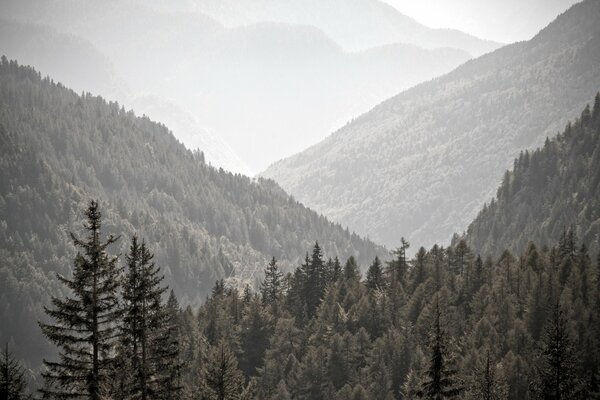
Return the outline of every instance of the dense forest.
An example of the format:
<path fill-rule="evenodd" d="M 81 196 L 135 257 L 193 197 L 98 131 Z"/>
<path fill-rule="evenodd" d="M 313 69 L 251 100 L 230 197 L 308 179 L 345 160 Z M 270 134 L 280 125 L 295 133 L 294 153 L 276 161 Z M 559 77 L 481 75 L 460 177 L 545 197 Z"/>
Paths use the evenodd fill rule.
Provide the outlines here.
<path fill-rule="evenodd" d="M 62 294 L 64 290 L 55 278 L 55 273 L 67 275 L 71 269 L 71 257 L 76 253 L 67 233 L 79 228 L 81 212 L 90 198 L 98 199 L 104 210 L 104 225 L 108 232 L 118 232 L 128 236 L 139 233 L 153 250 L 158 264 L 163 266 L 166 280 L 183 304 L 198 304 L 204 300 L 215 280 L 235 276 L 243 283 L 255 284 L 269 258 L 274 256 L 281 260 L 282 269 L 288 270 L 301 261 L 311 243 L 317 238 L 329 254 L 345 257 L 352 255 L 365 264 L 377 255 L 386 257 L 386 250 L 336 225 L 297 202 L 273 182 L 265 179 L 256 180 L 216 169 L 205 163 L 201 152 L 189 151 L 162 125 L 128 111 L 119 105 L 88 94 L 79 95 L 33 70 L 3 58 L 0 64 L 0 306 L 0 319 L 11 322 L 0 329 L 0 343 L 9 342 L 16 356 L 25 358 L 34 369 L 48 353 L 48 347 L 41 338 L 35 322 L 41 318 L 42 308 L 51 295 Z M 126 243 L 117 243 L 117 253 L 126 253 Z"/>
<path fill-rule="evenodd" d="M 173 292 L 167 297 L 161 271 L 144 239 L 133 236 L 122 264 L 110 250 L 120 238 L 102 233 L 102 216 L 97 202 L 91 201 L 86 211 L 85 234 L 71 236 L 78 250 L 70 277 L 59 275 L 60 282 L 70 289 L 69 295 L 53 298 L 51 307 L 45 308 L 49 321 L 40 324 L 44 335 L 60 349 L 58 360 L 47 360 L 40 393 L 46 399 L 327 399 L 348 400 L 371 399 L 600 399 L 600 257 L 593 262 L 586 248 L 569 229 L 556 246 L 539 248 L 531 242 L 520 256 L 505 250 L 499 258 L 480 258 L 463 240 L 453 247 L 420 248 L 412 261 L 405 257 L 409 244 L 404 240 L 391 261 L 383 263 L 375 257 L 363 278 L 355 258 L 327 260 L 317 242 L 294 273 L 282 274 L 274 257 L 266 267 L 259 291 L 231 287 L 217 280 L 207 301 L 197 310 L 180 308 Z M 6 379 L 0 381 L 0 392 L 16 389 L 23 393 L 23 369 L 8 352 L 3 362 Z"/>
<path fill-rule="evenodd" d="M 580 113 L 584 106 L 593 99 L 600 86 L 600 1 L 586 0 L 573 5 L 530 40 L 511 44 L 467 62 L 445 75 L 402 92 L 354 119 L 325 139 L 300 153 L 273 164 L 262 176 L 272 178 L 304 204 L 386 246 L 397 246 L 399 237 L 404 236 L 410 241 L 428 247 L 448 240 L 455 232 L 464 230 L 477 214 L 482 204 L 494 195 L 498 180 L 521 150 L 541 146 L 547 136 L 553 136 Z"/>
<path fill-rule="evenodd" d="M 593 254 L 599 250 L 600 238 L 600 94 L 596 94 L 593 109 L 587 106 L 576 121 L 568 124 L 563 132 L 551 140 L 547 139 L 543 147 L 531 152 L 522 152 L 514 162 L 514 168 L 506 173 L 494 199 L 483 207 L 476 219 L 470 225 L 466 233 L 467 244 L 484 254 L 499 255 L 506 248 L 519 253 L 526 249 L 528 240 L 543 245 L 551 245 L 557 241 L 565 229 L 571 225 L 577 236 L 589 245 L 589 249 Z"/>

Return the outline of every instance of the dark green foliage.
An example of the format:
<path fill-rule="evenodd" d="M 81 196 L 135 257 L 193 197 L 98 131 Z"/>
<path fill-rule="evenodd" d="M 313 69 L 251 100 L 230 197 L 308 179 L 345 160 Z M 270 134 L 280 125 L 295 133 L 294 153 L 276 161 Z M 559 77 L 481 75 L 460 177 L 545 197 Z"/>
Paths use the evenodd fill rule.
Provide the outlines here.
<path fill-rule="evenodd" d="M 9 351 L 8 345 L 7 343 L 4 350 L 0 355 L 0 400 L 21 400 L 26 398 L 25 393 L 26 384 L 25 375 L 25 371 L 23 367 L 13 356 Z"/>
<path fill-rule="evenodd" d="M 227 345 L 222 342 L 210 348 L 202 370 L 200 396 L 201 399 L 212 400 L 236 400 L 241 399 L 245 389 L 243 373 L 238 369 L 238 364 L 234 355 Z"/>
<path fill-rule="evenodd" d="M 374 290 L 379 290 L 385 288 L 383 271 L 381 263 L 378 257 L 376 257 L 372 264 L 369 267 L 366 277 L 366 285 L 369 289 Z"/>
<path fill-rule="evenodd" d="M 600 103 L 595 101 L 593 110 L 586 108 L 575 122 L 567 125 L 563 132 L 551 140 L 546 140 L 544 146 L 532 152 L 525 151 L 516 159 L 512 171 L 507 171 L 494 199 L 487 204 L 468 228 L 466 238 L 468 243 L 482 253 L 498 255 L 506 248 L 516 252 L 523 252 L 530 240 L 541 246 L 550 245 L 560 241 L 560 254 L 565 263 L 561 266 L 563 283 L 577 250 L 574 246 L 574 238 L 577 237 L 587 244 L 593 255 L 600 250 L 597 239 L 600 234 L 600 149 L 600 118 L 598 118 Z M 570 259 L 564 258 L 568 254 Z"/>
<path fill-rule="evenodd" d="M 436 299 L 434 313 L 434 321 L 430 341 L 430 359 L 425 378 L 417 392 L 417 396 L 421 398 L 435 400 L 457 398 L 462 391 L 460 384 L 457 377 L 458 372 L 452 362 L 452 356 L 449 352 L 447 344 L 446 332 L 441 328 L 440 316 L 441 312 L 438 299 Z"/>
<path fill-rule="evenodd" d="M 126 359 L 130 366 L 131 381 L 127 383 L 126 391 L 130 397 L 142 400 L 176 398 L 177 388 L 176 375 L 178 350 L 173 330 L 172 312 L 178 312 L 173 292 L 169 300 L 171 309 L 167 309 L 163 303 L 162 296 L 167 289 L 161 286 L 163 279 L 159 268 L 153 261 L 153 255 L 144 242 L 140 243 L 135 235 L 131 242 L 130 250 L 126 257 L 127 270 L 123 285 L 123 301 L 124 305 L 121 332 L 120 356 Z"/>
<path fill-rule="evenodd" d="M 279 269 L 274 256 L 269 263 L 265 271 L 265 277 L 261 285 L 261 294 L 263 303 L 276 306 L 280 299 L 283 289 L 283 274 Z"/>
<path fill-rule="evenodd" d="M 117 322 L 121 312 L 118 297 L 120 271 L 116 257 L 112 257 L 107 254 L 107 248 L 119 239 L 111 235 L 103 242 L 101 238 L 101 214 L 96 201 L 91 201 L 85 213 L 87 220 L 84 225 L 87 235 L 85 239 L 79 239 L 71 233 L 74 244 L 82 251 L 77 253 L 73 268 L 73 277 L 69 279 L 58 274 L 58 279 L 70 290 L 70 294 L 64 299 L 52 297 L 52 308 L 44 308 L 47 314 L 55 323 L 40 323 L 44 335 L 53 343 L 60 348 L 60 361 L 44 361 L 47 369 L 43 374 L 45 385 L 41 391 L 44 398 L 87 398 L 93 400 L 99 400 L 103 395 L 103 386 L 108 379 L 109 369 L 114 358 L 113 351 L 117 335 Z"/>
<path fill-rule="evenodd" d="M 572 342 L 569 333 L 569 323 L 566 319 L 559 303 L 556 303 L 552 310 L 550 318 L 546 327 L 541 349 L 540 362 L 536 369 L 536 376 L 531 387 L 533 398 L 548 400 L 566 400 L 587 399 L 587 392 L 581 369 L 581 356 Z"/>

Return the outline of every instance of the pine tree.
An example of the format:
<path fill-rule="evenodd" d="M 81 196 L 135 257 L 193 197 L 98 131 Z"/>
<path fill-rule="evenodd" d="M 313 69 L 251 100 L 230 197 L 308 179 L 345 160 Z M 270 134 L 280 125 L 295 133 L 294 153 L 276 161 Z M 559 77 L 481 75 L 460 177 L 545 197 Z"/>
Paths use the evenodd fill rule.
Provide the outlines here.
<path fill-rule="evenodd" d="M 548 400 L 572 400 L 585 399 L 584 381 L 578 363 L 578 353 L 569 336 L 568 329 L 568 322 L 564 316 L 560 303 L 556 302 L 546 326 L 542 345 L 540 362 L 537 368 L 537 379 L 531 389 L 533 398 Z"/>
<path fill-rule="evenodd" d="M 370 266 L 367 273 L 367 278 L 366 285 L 369 289 L 374 290 L 379 290 L 384 288 L 385 284 L 383 274 L 382 266 L 380 261 L 378 257 L 376 256 L 373 262 Z"/>
<path fill-rule="evenodd" d="M 211 400 L 236 400 L 240 399 L 244 390 L 244 378 L 242 373 L 238 368 L 238 363 L 233 353 L 223 341 L 210 348 L 202 372 L 202 380 L 206 386 L 202 388 L 202 399 Z"/>
<path fill-rule="evenodd" d="M 122 341 L 125 352 L 124 356 L 130 360 L 133 370 L 133 382 L 131 382 L 130 393 L 133 398 L 139 398 L 143 400 L 158 398 L 170 373 L 168 370 L 177 354 L 166 354 L 170 346 L 169 317 L 162 302 L 162 296 L 167 289 L 161 285 L 163 277 L 160 273 L 160 269 L 153 261 L 153 255 L 144 242 L 140 244 L 134 235 L 127 258 L 127 272 L 124 282 L 123 289 L 124 311 L 122 329 Z"/>
<path fill-rule="evenodd" d="M 25 399 L 25 391 L 26 383 L 24 373 L 25 375 L 25 370 L 21 365 L 12 355 L 9 351 L 8 344 L 7 342 L 4 352 L 0 356 L 0 400 L 18 400 Z"/>
<path fill-rule="evenodd" d="M 439 299 L 436 299 L 435 308 L 434 325 L 430 345 L 430 363 L 426 373 L 426 377 L 422 383 L 420 389 L 417 393 L 417 397 L 432 400 L 438 400 L 456 398 L 460 395 L 462 389 L 459 384 L 457 377 L 457 371 L 452 365 L 452 361 L 446 345 L 445 331 L 441 328 L 440 315 Z"/>
<path fill-rule="evenodd" d="M 474 372 L 474 378 L 472 387 L 469 394 L 469 398 L 475 400 L 504 400 L 508 399 L 508 388 L 502 377 L 497 373 L 496 368 L 492 363 L 492 362 L 489 350 L 488 349 L 483 365 L 478 365 Z"/>
<path fill-rule="evenodd" d="M 279 270 L 275 257 L 274 256 L 269 263 L 265 271 L 265 278 L 261 285 L 261 292 L 263 304 L 276 305 L 280 298 L 282 290 L 282 280 L 283 274 Z"/>
<path fill-rule="evenodd" d="M 165 308 L 163 325 L 159 335 L 157 336 L 156 347 L 157 352 L 156 357 L 157 373 L 158 377 L 157 382 L 157 398 L 164 400 L 172 400 L 179 399 L 182 388 L 181 383 L 181 371 L 182 367 L 180 359 L 180 338 L 178 326 L 178 322 L 180 310 L 178 301 L 172 289 Z"/>
<path fill-rule="evenodd" d="M 58 274 L 58 279 L 70 289 L 71 295 L 64 299 L 52 298 L 52 308 L 44 308 L 47 315 L 54 320 L 54 324 L 39 323 L 43 334 L 60 348 L 60 360 L 56 362 L 44 361 L 47 369 L 43 374 L 45 385 L 41 392 L 44 398 L 84 398 L 94 400 L 98 400 L 102 397 L 101 389 L 108 374 L 113 358 L 113 352 L 116 341 L 117 329 L 115 322 L 120 316 L 118 293 L 120 273 L 117 263 L 117 257 L 110 257 L 105 250 L 119 239 L 111 235 L 105 242 L 101 242 L 101 215 L 97 201 L 91 201 L 85 213 L 87 220 L 84 226 L 88 233 L 86 240 L 80 240 L 71 234 L 74 244 L 82 250 L 75 257 L 72 280 Z"/>

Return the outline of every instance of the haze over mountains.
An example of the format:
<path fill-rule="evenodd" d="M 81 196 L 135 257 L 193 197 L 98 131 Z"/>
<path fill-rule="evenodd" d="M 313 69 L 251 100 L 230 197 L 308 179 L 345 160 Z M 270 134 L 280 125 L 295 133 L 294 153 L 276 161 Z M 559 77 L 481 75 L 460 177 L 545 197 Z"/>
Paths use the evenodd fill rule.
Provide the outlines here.
<path fill-rule="evenodd" d="M 186 150 L 165 126 L 135 115 L 117 104 L 91 95 L 80 96 L 63 86 L 41 78 L 36 71 L 3 58 L 0 67 L 0 295 L 7 306 L 0 309 L 0 318 L 12 322 L 0 331 L 0 341 L 14 343 L 20 331 L 30 334 L 17 340 L 17 354 L 29 354 L 38 363 L 46 351 L 36 324 L 50 295 L 59 294 L 55 273 L 70 275 L 74 250 L 67 232 L 79 232 L 83 210 L 90 199 L 99 199 L 102 208 L 105 233 L 123 233 L 118 252 L 126 253 L 128 237 L 137 232 L 151 247 L 170 287 L 174 289 L 183 304 L 200 304 L 216 280 L 231 277 L 231 283 L 254 284 L 270 258 L 276 256 L 284 269 L 301 263 L 305 251 L 318 240 L 327 256 L 345 258 L 352 254 L 364 266 L 376 256 L 384 258 L 388 255 L 385 249 L 344 229 L 298 203 L 272 181 L 252 179 L 205 165 L 203 154 Z"/>
<path fill-rule="evenodd" d="M 453 232 L 460 231 L 474 218 L 481 205 L 492 196 L 504 170 L 522 149 L 540 145 L 546 137 L 555 134 L 590 101 L 600 86 L 600 2 L 589 0 L 574 6 L 529 41 L 510 45 L 471 61 L 442 77 L 404 92 L 384 102 L 306 151 L 274 164 L 262 174 L 274 179 L 305 204 L 388 246 L 397 246 L 402 235 L 424 246 L 448 241 Z"/>
<path fill-rule="evenodd" d="M 507 0 L 502 1 L 488 0 L 421 0 L 417 1 L 409 0 L 383 0 L 404 13 L 431 27 L 451 27 L 468 32 L 479 37 L 494 40 L 505 43 L 510 43 L 529 39 L 563 12 L 579 1 L 575 0 Z"/>
<path fill-rule="evenodd" d="M 143 2 L 124 0 L 102 3 L 61 0 L 46 3 L 8 0 L 0 5 L 2 17 L 25 25 L 15 29 L 21 31 L 45 29 L 35 25 L 48 25 L 59 34 L 68 33 L 107 60 L 119 84 L 119 91 L 113 98 L 173 127 L 175 135 L 190 148 L 201 147 L 211 162 L 228 169 L 249 174 L 258 172 L 277 159 L 297 152 L 320 140 L 337 127 L 386 98 L 402 90 L 451 70 L 476 54 L 496 48 L 499 44 L 483 41 L 459 32 L 441 32 L 429 29 L 402 15 L 389 6 L 374 0 L 359 1 L 349 7 L 347 15 L 333 19 L 336 2 L 314 2 L 314 20 L 294 12 L 294 2 L 236 3 L 234 10 L 245 15 L 261 14 L 244 21 L 247 25 L 226 27 L 202 11 L 228 21 L 228 14 L 216 12 L 211 2 Z M 53 59 L 55 52 L 47 51 L 20 47 L 14 57 L 22 59 Z M 344 46 L 348 34 L 366 38 L 372 30 L 375 38 L 360 46 Z M 94 73 L 98 69 L 92 69 L 86 77 L 88 84 L 74 89 L 92 91 L 98 87 Z M 36 64 L 43 73 L 67 77 L 65 83 L 71 86 L 71 74 L 44 70 L 44 64 Z M 56 37 L 58 48 L 69 43 Z M 364 18 L 366 26 L 356 25 L 357 18 Z M 286 8 L 278 18 L 274 8 Z M 347 32 L 336 33 L 344 26 L 352 26 Z M 46 65 L 68 65 L 49 60 Z M 5 48 L 16 48 L 14 41 Z M 282 15 L 298 16 L 292 20 Z M 381 32 L 374 27 L 387 27 Z"/>

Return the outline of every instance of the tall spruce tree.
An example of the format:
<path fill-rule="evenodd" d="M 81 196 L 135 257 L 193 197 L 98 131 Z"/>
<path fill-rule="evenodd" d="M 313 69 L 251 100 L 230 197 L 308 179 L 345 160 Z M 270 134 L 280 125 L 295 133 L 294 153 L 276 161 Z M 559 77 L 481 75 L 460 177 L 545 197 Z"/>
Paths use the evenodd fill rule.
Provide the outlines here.
<path fill-rule="evenodd" d="M 129 388 L 131 398 L 144 400 L 151 399 L 163 399 L 168 396 L 172 397 L 176 393 L 165 393 L 166 383 L 172 384 L 170 369 L 176 366 L 177 352 L 176 348 L 172 346 L 169 315 L 162 301 L 162 296 L 168 288 L 160 286 L 164 276 L 160 275 L 160 269 L 153 261 L 153 255 L 143 242 L 139 244 L 138 237 L 133 236 L 127 258 L 127 271 L 123 286 L 123 293 L 124 309 L 121 338 L 125 356 L 131 363 L 133 378 Z M 173 386 L 168 390 L 174 390 Z"/>
<path fill-rule="evenodd" d="M 552 310 L 551 315 L 545 327 L 545 333 L 542 344 L 540 361 L 536 369 L 537 376 L 531 388 L 533 398 L 548 400 L 582 400 L 587 398 L 584 381 L 579 363 L 578 352 L 569 335 L 568 322 L 564 316 L 560 303 L 556 302 Z"/>
<path fill-rule="evenodd" d="M 261 292 L 263 304 L 276 306 L 280 299 L 282 291 L 282 279 L 283 275 L 279 269 L 275 257 L 273 257 L 269 263 L 265 271 L 265 277 L 261 285 Z"/>
<path fill-rule="evenodd" d="M 437 400 L 457 398 L 461 394 L 462 389 L 457 378 L 458 371 L 454 368 L 451 357 L 446 344 L 446 332 L 442 329 L 440 319 L 441 313 L 439 305 L 439 299 L 435 298 L 434 321 L 430 342 L 430 359 L 429 366 L 426 372 L 426 376 L 416 394 L 419 398 L 423 398 L 429 400 Z"/>
<path fill-rule="evenodd" d="M 25 376 L 25 371 L 23 367 L 13 356 L 9 351 L 8 344 L 6 343 L 4 352 L 0 356 L 0 400 L 18 400 L 25 399 L 25 389 L 26 385 Z"/>
<path fill-rule="evenodd" d="M 107 254 L 107 248 L 119 239 L 111 235 L 105 241 L 101 241 L 101 215 L 97 201 L 91 201 L 85 213 L 87 220 L 84 226 L 88 234 L 85 240 L 78 239 L 75 235 L 71 234 L 74 243 L 81 251 L 76 255 L 71 279 L 58 275 L 58 278 L 72 293 L 64 299 L 52 297 L 52 308 L 45 308 L 46 313 L 55 323 L 40 323 L 43 334 L 60 348 L 60 361 L 44 361 L 47 370 L 42 373 L 46 383 L 41 391 L 43 398 L 65 398 L 99 400 L 102 396 L 101 389 L 104 385 L 112 363 L 117 334 L 117 324 L 120 314 L 118 291 L 120 280 L 120 270 L 117 264 L 117 257 L 112 257 Z"/>
<path fill-rule="evenodd" d="M 201 398 L 208 400 L 236 400 L 241 399 L 244 391 L 244 378 L 242 372 L 239 370 L 237 361 L 234 354 L 224 342 L 221 342 L 216 345 L 211 347 L 203 367 L 202 378 Z"/>
<path fill-rule="evenodd" d="M 380 261 L 378 257 L 376 256 L 373 262 L 369 267 L 368 272 L 367 270 L 366 285 L 370 290 L 378 290 L 383 289 L 385 285 L 382 266 Z"/>

